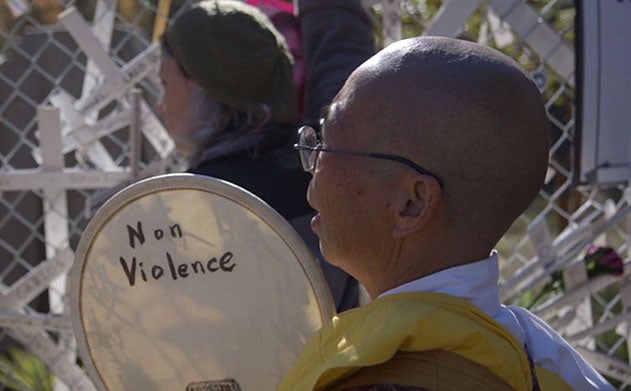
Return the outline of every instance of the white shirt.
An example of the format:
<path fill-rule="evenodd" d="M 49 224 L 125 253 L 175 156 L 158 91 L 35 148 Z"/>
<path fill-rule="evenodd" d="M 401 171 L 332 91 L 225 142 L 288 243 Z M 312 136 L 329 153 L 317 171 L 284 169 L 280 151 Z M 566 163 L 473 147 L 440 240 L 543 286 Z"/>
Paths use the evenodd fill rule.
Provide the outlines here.
<path fill-rule="evenodd" d="M 615 390 L 612 386 L 567 342 L 546 323 L 525 309 L 512 306 L 505 306 L 500 303 L 497 282 L 499 277 L 498 256 L 495 250 L 489 258 L 472 263 L 447 269 L 404 284 L 382 293 L 379 297 L 406 292 L 435 292 L 447 294 L 468 300 L 507 329 L 523 344 L 525 343 L 535 364 L 558 374 L 576 390 Z"/>

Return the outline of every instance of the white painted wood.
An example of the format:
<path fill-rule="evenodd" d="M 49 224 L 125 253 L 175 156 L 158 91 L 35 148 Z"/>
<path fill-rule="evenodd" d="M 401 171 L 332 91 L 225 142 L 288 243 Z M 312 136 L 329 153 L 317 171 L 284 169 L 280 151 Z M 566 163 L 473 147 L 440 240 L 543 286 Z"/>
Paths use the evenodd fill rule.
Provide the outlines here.
<path fill-rule="evenodd" d="M 631 205 L 618 210 L 614 216 L 603 216 L 602 212 L 593 213 L 576 226 L 572 227 L 566 232 L 558 235 L 553 244 L 557 248 L 558 258 L 551 264 L 548 259 L 541 259 L 537 257 L 519 270 L 499 288 L 500 297 L 503 302 L 516 295 L 540 286 L 548 280 L 551 272 L 555 270 L 560 270 L 562 266 L 571 263 L 591 243 L 600 235 L 608 229 L 618 223 L 631 212 Z"/>
<path fill-rule="evenodd" d="M 544 267 L 556 260 L 558 255 L 554 246 L 553 239 L 545 218 L 541 217 L 532 222 L 527 229 L 527 234 L 534 248 L 536 253 L 540 260 L 544 265 Z"/>
<path fill-rule="evenodd" d="M 158 44 L 151 45 L 121 69 L 119 69 L 103 48 L 96 44 L 97 40 L 91 33 L 88 26 L 72 7 L 60 15 L 60 22 L 65 26 L 84 52 L 93 60 L 103 74 L 107 75 L 104 83 L 89 94 L 75 103 L 75 108 L 80 114 L 84 115 L 104 107 L 115 99 L 123 97 L 129 88 L 143 78 L 157 71 L 160 60 L 160 49 Z M 143 133 L 162 158 L 164 158 L 172 152 L 174 145 L 168 134 L 149 106 L 143 100 L 141 104 L 143 127 Z M 123 105 L 130 105 L 126 100 L 122 100 Z"/>
<path fill-rule="evenodd" d="M 383 8 L 383 17 L 382 21 L 384 45 L 386 46 L 401 39 L 402 35 L 401 18 L 401 12 L 400 5 L 398 0 L 383 0 L 382 4 Z"/>
<path fill-rule="evenodd" d="M 112 112 L 98 122 L 91 126 L 86 124 L 82 124 L 74 128 L 63 140 L 62 153 L 68 153 L 77 149 L 81 149 L 97 141 L 101 138 L 110 134 L 129 125 L 131 118 L 131 111 L 128 109 L 122 109 L 124 110 Z M 75 110 L 71 106 L 68 111 Z"/>
<path fill-rule="evenodd" d="M 597 369 L 601 373 L 605 375 L 624 382 L 631 382 L 631 366 L 627 363 L 608 356 L 604 354 L 595 352 L 581 347 L 576 347 L 577 351 Z"/>
<path fill-rule="evenodd" d="M 455 38 L 461 31 L 469 17 L 476 11 L 480 3 L 480 0 L 445 0 L 435 17 L 432 20 L 430 28 L 425 31 L 423 35 L 438 36 L 442 36 Z"/>
<path fill-rule="evenodd" d="M 623 306 L 627 312 L 622 315 L 628 315 L 625 322 L 621 322 L 617 325 L 616 329 L 616 333 L 626 337 L 626 341 L 627 349 L 631 348 L 631 330 L 630 326 L 631 322 L 631 312 L 628 310 L 631 309 L 631 278 L 626 277 L 621 283 L 621 289 L 620 293 L 621 301 Z M 627 351 L 627 360 L 631 362 L 631 352 Z"/>
<path fill-rule="evenodd" d="M 95 189 L 114 186 L 119 183 L 131 177 L 128 169 L 119 169 L 118 171 L 106 172 L 91 170 L 88 171 L 75 168 L 66 168 L 61 172 L 45 172 L 40 169 L 27 169 L 17 170 L 11 173 L 0 173 L 0 191 L 15 191 L 39 189 L 58 185 L 66 189 Z"/>
<path fill-rule="evenodd" d="M 593 325 L 592 308 L 589 289 L 586 293 L 579 301 L 572 304 L 576 316 L 566 326 L 563 334 L 575 334 L 585 329 L 590 329 Z M 587 274 L 586 265 L 581 261 L 572 264 L 563 270 L 563 279 L 566 292 L 572 291 L 576 288 L 580 288 L 587 285 L 588 278 Z M 580 345 L 591 349 L 595 349 L 595 339 L 593 335 L 589 335 L 578 341 Z"/>
<path fill-rule="evenodd" d="M 0 311 L 0 327 L 11 328 L 25 328 L 31 330 L 39 330 L 43 329 L 48 331 L 67 332 L 72 332 L 72 323 L 69 316 L 61 316 L 45 314 L 30 314 L 5 311 Z"/>
<path fill-rule="evenodd" d="M 131 86 L 153 73 L 157 72 L 160 59 L 160 49 L 158 44 L 150 46 L 121 69 L 114 63 L 87 24 L 74 8 L 70 8 L 60 15 L 60 21 L 66 28 L 100 73 L 105 75 L 103 83 L 84 91 L 84 96 L 74 104 L 76 112 L 81 116 L 90 118 L 99 110 L 114 100 L 123 98 Z M 160 157 L 164 158 L 173 151 L 174 145 L 167 132 L 144 100 L 141 105 L 143 124 L 143 132 Z M 81 130 L 81 137 L 84 141 L 97 139 L 103 135 L 90 130 L 90 126 L 80 126 Z M 123 106 L 128 107 L 129 103 L 122 99 Z M 67 144 L 77 147 L 77 143 L 68 142 Z M 107 165 L 109 170 L 113 169 L 112 165 Z M 113 123 L 104 124 L 101 128 Z"/>
<path fill-rule="evenodd" d="M 510 25 L 504 21 L 501 21 L 499 17 L 493 12 L 491 8 L 487 8 L 486 16 L 488 23 L 490 27 L 490 32 L 492 35 L 496 45 L 499 49 L 506 47 L 514 42 L 514 37 L 510 29 Z"/>
<path fill-rule="evenodd" d="M 157 71 L 160 60 L 160 46 L 156 44 L 150 46 L 119 70 L 118 68 L 107 75 L 104 81 L 76 103 L 77 111 L 84 115 L 94 112 L 103 108 L 116 99 L 122 98 L 129 90 L 132 86 L 140 81 L 150 73 Z M 95 49 L 90 51 L 94 53 Z"/>
<path fill-rule="evenodd" d="M 541 16 L 530 6 L 522 0 L 485 0 L 487 3 L 501 19 L 509 24 L 514 32 L 519 36 L 551 67 L 562 77 L 569 86 L 574 87 L 575 84 L 574 75 L 575 68 L 574 63 L 574 49 L 563 40 L 562 36 L 542 20 Z"/>
<path fill-rule="evenodd" d="M 589 336 L 598 335 L 613 329 L 616 328 L 616 332 L 618 332 L 618 326 L 622 325 L 631 321 L 631 315 L 630 311 L 625 313 L 622 313 L 606 320 L 605 320 L 598 324 L 586 329 L 580 331 L 575 334 L 571 334 L 565 335 L 565 339 L 571 342 L 577 341 Z"/>
<path fill-rule="evenodd" d="M 85 118 L 73 107 L 74 101 L 70 95 L 63 91 L 51 97 L 51 104 L 61 109 L 62 121 L 62 152 L 65 154 L 84 147 L 130 124 L 131 120 L 131 105 L 126 105 L 119 110 L 112 112 L 95 123 L 84 122 L 81 118 Z M 161 158 L 167 157 L 174 149 L 174 145 L 165 128 L 155 115 L 143 98 L 140 102 L 140 109 L 142 126 L 141 131 Z M 36 161 L 41 164 L 41 152 L 39 148 L 33 151 L 33 155 Z"/>
<path fill-rule="evenodd" d="M 66 189 L 53 185 L 43 189 L 43 210 L 46 259 L 54 256 L 58 250 L 69 247 L 68 210 Z M 60 112 L 59 108 L 40 106 L 37 112 L 40 135 L 40 147 L 42 154 L 42 168 L 44 172 L 60 172 L 64 167 L 64 157 L 62 151 L 62 129 Z M 65 273 L 50 282 L 48 293 L 50 312 L 54 314 L 64 314 L 65 304 L 67 277 Z M 74 345 L 72 334 L 68 335 L 59 334 L 60 342 L 70 346 Z M 54 391 L 67 391 L 68 387 L 59 380 L 55 379 Z M 70 361 L 75 359 L 74 349 L 67 351 Z"/>
<path fill-rule="evenodd" d="M 116 8 L 116 1 L 110 1 L 106 2 L 99 0 L 96 7 L 94 31 L 97 35 L 95 36 L 89 27 L 74 8 L 70 8 L 59 15 L 59 20 L 68 30 L 78 44 L 88 57 L 88 61 L 82 89 L 82 97 L 91 91 L 102 77 L 101 70 L 97 65 L 102 56 L 109 58 L 106 50 L 98 50 L 103 44 L 107 48 L 110 42 Z M 114 169 L 116 165 L 110 155 L 100 143 L 94 143 L 88 147 L 88 154 L 93 162 L 102 169 Z M 78 26 L 85 27 L 88 32 L 75 36 L 68 26 Z M 86 120 L 95 120 L 98 112 L 87 117 Z"/>
<path fill-rule="evenodd" d="M 105 49 L 110 47 L 112 34 L 118 0 L 97 0 L 92 28 L 92 32 L 99 40 Z M 110 155 L 105 148 L 100 142 L 95 142 L 88 145 L 86 152 L 92 161 L 100 168 L 105 170 L 114 168 L 117 166 Z M 87 65 L 83 83 L 81 97 L 85 96 L 103 79 L 96 64 L 88 57 Z M 92 122 L 98 118 L 98 112 L 93 112 L 83 118 Z"/>
<path fill-rule="evenodd" d="M 593 293 L 595 293 L 621 280 L 619 277 L 605 275 L 596 278 L 590 279 L 570 290 L 567 290 L 563 295 L 553 299 L 533 309 L 532 312 L 545 320 L 547 320 L 558 313 L 563 311 L 565 306 L 576 306 L 576 303 Z"/>
<path fill-rule="evenodd" d="M 61 275 L 67 273 L 72 265 L 74 258 L 73 252 L 68 248 L 58 252 L 55 257 L 44 261 L 39 264 L 32 269 L 9 288 L 0 290 L 0 310 L 17 310 L 23 308 L 31 301 L 48 288 L 51 282 Z"/>
<path fill-rule="evenodd" d="M 103 47 L 101 42 L 93 33 L 89 26 L 74 7 L 70 7 L 59 15 L 59 21 L 68 31 L 80 48 L 95 65 L 102 74 L 106 76 L 115 74 L 119 69 Z"/>
<path fill-rule="evenodd" d="M 132 110 L 132 120 L 129 129 L 130 147 L 129 156 L 129 163 L 132 180 L 137 180 L 139 176 L 141 156 L 141 139 L 142 115 L 140 105 L 142 98 L 141 89 L 133 88 L 130 94 L 130 98 Z"/>
<path fill-rule="evenodd" d="M 173 141 L 164 127 L 147 103 L 143 99 L 140 103 L 141 114 L 142 118 L 142 132 L 152 146 L 163 160 L 174 153 L 175 146 Z"/>
<path fill-rule="evenodd" d="M 46 240 L 45 250 L 47 259 L 55 256 L 58 250 L 69 246 L 68 213 L 66 191 L 54 183 L 43 188 L 44 233 Z M 58 172 L 64 169 L 64 164 L 62 152 L 60 111 L 58 108 L 39 106 L 37 112 L 40 135 L 40 146 L 42 153 L 42 171 L 47 172 Z M 49 304 L 52 313 L 63 313 L 66 282 L 66 277 L 62 275 L 51 282 L 49 293 Z"/>

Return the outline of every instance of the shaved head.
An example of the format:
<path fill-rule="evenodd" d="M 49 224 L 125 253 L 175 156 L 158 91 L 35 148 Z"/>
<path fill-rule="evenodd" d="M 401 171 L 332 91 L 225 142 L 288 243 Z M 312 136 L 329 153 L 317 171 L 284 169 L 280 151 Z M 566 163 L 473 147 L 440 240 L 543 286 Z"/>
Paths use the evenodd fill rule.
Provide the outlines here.
<path fill-rule="evenodd" d="M 366 147 L 407 157 L 443 179 L 444 183 L 445 214 L 454 240 L 473 240 L 471 231 L 475 231 L 475 240 L 482 241 L 489 251 L 536 196 L 543 182 L 547 166 L 549 142 L 549 124 L 542 99 L 536 86 L 512 59 L 492 49 L 467 41 L 437 37 L 417 37 L 392 44 L 359 67 L 351 76 L 335 101 L 344 111 L 344 130 L 362 132 Z"/>
<path fill-rule="evenodd" d="M 347 314 L 341 313 L 312 343 L 308 355 L 301 356 L 302 363 L 322 362 L 311 383 L 322 387 L 370 383 L 390 385 L 415 371 L 411 366 L 394 375 L 370 365 L 392 364 L 404 353 L 433 349 L 455 353 L 484 348 L 471 361 L 480 364 L 480 357 L 493 356 L 497 361 L 486 368 L 497 373 L 506 369 L 506 358 L 516 353 L 524 366 L 510 365 L 512 379 L 524 379 L 524 390 L 538 384 L 568 384 L 565 379 L 585 381 L 575 389 L 612 388 L 566 343 L 537 318 L 523 310 L 516 320 L 513 311 L 502 307 L 498 296 L 499 258 L 493 247 L 537 196 L 547 171 L 549 148 L 549 121 L 539 90 L 517 63 L 499 52 L 472 42 L 438 37 L 417 37 L 392 44 L 369 59 L 351 74 L 320 123 L 320 135 L 312 127 L 303 127 L 298 146 L 312 175 L 307 198 L 317 212 L 310 225 L 319 238 L 323 257 L 356 278 L 374 301 Z M 549 359 L 549 350 L 573 352 L 571 358 L 545 376 L 532 373 L 532 368 Z M 461 333 L 452 325 L 464 325 L 464 318 L 470 323 L 496 337 L 497 341 L 485 337 L 483 332 Z M 372 329 L 347 341 L 344 321 L 349 329 L 361 321 Z M 399 326 L 391 320 L 417 307 L 422 309 Z M 428 335 L 418 321 L 426 320 L 443 332 Z M 413 384 L 419 387 L 440 383 L 432 375 Z M 367 365 L 360 376 L 350 373 L 358 365 Z M 386 346 L 391 350 L 380 356 L 372 354 Z M 533 359 L 523 348 L 535 345 Z M 362 346 L 343 362 L 357 342 Z M 306 366 L 294 373 L 303 377 Z M 328 349 L 329 354 L 323 362 L 322 351 Z M 452 368 L 453 361 L 437 367 Z M 467 380 L 446 388 L 456 389 Z M 362 345 L 362 337 L 372 336 Z M 501 376 L 511 381 L 507 371 Z M 322 349 L 324 340 L 331 344 Z"/>

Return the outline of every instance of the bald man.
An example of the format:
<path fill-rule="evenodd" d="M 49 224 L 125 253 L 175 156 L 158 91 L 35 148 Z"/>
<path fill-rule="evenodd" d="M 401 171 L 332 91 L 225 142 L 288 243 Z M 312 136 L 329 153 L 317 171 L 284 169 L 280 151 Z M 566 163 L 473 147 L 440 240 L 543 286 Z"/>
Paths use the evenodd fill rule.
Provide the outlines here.
<path fill-rule="evenodd" d="M 322 120 L 321 135 L 308 127 L 300 128 L 298 145 L 304 168 L 312 173 L 307 200 L 319 212 L 311 223 L 326 259 L 349 273 L 365 286 L 373 300 L 368 305 L 338 315 L 311 340 L 282 384 L 280 390 L 532 390 L 613 390 L 612 386 L 564 340 L 542 321 L 524 309 L 500 305 L 497 289 L 498 257 L 493 247 L 536 196 L 544 180 L 548 159 L 549 125 L 540 92 L 513 60 L 487 47 L 464 41 L 437 37 L 417 37 L 392 44 L 360 66 L 350 77 Z"/>

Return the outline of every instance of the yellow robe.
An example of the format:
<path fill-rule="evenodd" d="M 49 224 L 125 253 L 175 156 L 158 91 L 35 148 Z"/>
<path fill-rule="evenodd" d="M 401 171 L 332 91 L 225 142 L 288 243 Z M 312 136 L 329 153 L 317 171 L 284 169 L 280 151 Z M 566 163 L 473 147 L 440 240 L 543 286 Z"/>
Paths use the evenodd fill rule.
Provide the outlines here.
<path fill-rule="evenodd" d="M 279 391 L 301 391 L 325 389 L 362 368 L 386 362 L 398 352 L 418 352 L 441 350 L 457 354 L 483 366 L 500 377 L 514 389 L 532 391 L 533 381 L 527 356 L 520 342 L 502 326 L 468 301 L 445 294 L 429 292 L 395 294 L 377 299 L 362 307 L 347 311 L 335 317 L 311 339 L 279 387 Z M 541 368 L 536 368 L 537 377 L 542 390 L 572 390 L 557 374 Z"/>

